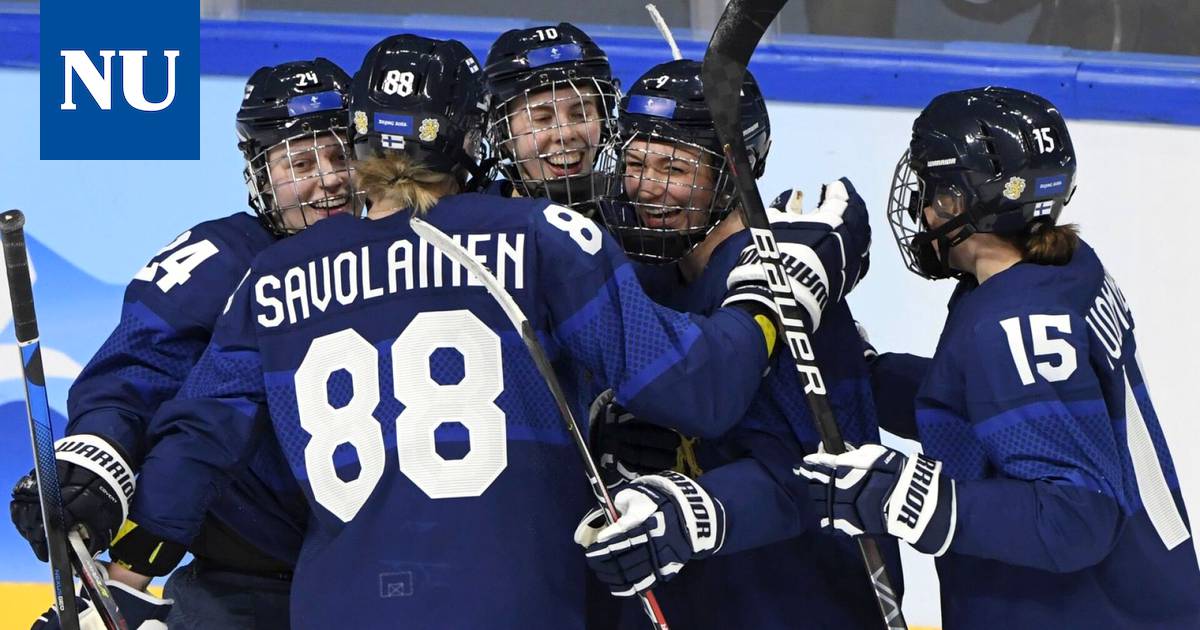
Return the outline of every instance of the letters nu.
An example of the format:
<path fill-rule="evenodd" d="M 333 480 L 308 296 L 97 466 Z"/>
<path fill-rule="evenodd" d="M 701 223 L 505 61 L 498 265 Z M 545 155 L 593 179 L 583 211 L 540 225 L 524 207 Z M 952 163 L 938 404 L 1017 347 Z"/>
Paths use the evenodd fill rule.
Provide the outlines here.
<path fill-rule="evenodd" d="M 163 110 L 171 104 L 175 98 L 176 60 L 180 54 L 180 50 L 166 50 L 163 54 L 167 61 L 167 93 L 161 101 L 151 102 L 146 99 L 144 91 L 144 60 L 149 52 L 144 50 L 99 50 L 104 66 L 102 73 L 83 50 L 61 50 L 60 55 L 64 60 L 64 99 L 60 106 L 60 110 L 77 110 L 73 95 L 73 75 L 78 76 L 82 84 L 102 110 L 111 110 L 112 93 L 112 56 L 120 56 L 123 73 L 122 88 L 125 100 L 132 107 L 143 112 L 154 112 Z"/>

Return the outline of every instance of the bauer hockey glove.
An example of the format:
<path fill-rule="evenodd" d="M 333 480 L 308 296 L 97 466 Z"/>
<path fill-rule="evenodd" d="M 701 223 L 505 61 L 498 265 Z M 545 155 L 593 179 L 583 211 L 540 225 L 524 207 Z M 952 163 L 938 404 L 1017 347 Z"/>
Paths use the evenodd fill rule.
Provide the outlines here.
<path fill-rule="evenodd" d="M 135 484 L 134 475 L 121 449 L 98 435 L 80 434 L 61 438 L 55 444 L 58 476 L 63 504 L 65 523 L 68 529 L 83 525 L 82 534 L 89 551 L 94 554 L 106 549 L 127 516 Z M 13 522 L 19 532 L 31 545 L 38 558 L 46 562 L 48 554 L 36 475 L 33 471 L 19 480 L 12 492 L 10 511 Z"/>
<path fill-rule="evenodd" d="M 659 474 L 643 476 L 624 486 L 615 494 L 614 503 L 621 516 L 615 523 L 606 526 L 603 511 L 598 508 L 586 514 L 574 533 L 575 542 L 585 547 L 586 562 L 614 596 L 627 597 L 653 587 L 656 582 L 671 580 L 689 560 L 706 558 L 716 553 L 724 542 L 725 518 L 723 505 L 693 480 L 679 473 L 665 471 Z"/>
<path fill-rule="evenodd" d="M 101 576 L 130 630 L 166 630 L 165 620 L 174 602 L 172 599 L 161 599 L 120 582 L 109 579 L 103 564 L 97 564 Z M 79 630 L 107 630 L 105 623 L 91 601 L 85 588 L 77 598 L 77 609 L 79 613 Z M 52 606 L 33 623 L 31 630 L 59 630 L 61 625 L 57 609 Z"/>
<path fill-rule="evenodd" d="M 956 492 L 954 480 L 942 475 L 942 462 L 918 454 L 910 459 L 898 451 L 878 444 L 867 444 L 836 456 L 820 451 L 805 457 L 803 463 L 793 472 L 808 479 L 811 499 L 822 526 L 853 536 L 865 534 L 888 534 L 904 540 L 920 552 L 940 556 L 949 548 L 956 526 Z"/>
<path fill-rule="evenodd" d="M 866 273 L 869 266 L 870 227 L 865 204 L 848 180 L 844 178 L 823 186 L 820 204 L 814 212 L 803 214 L 774 209 L 768 211 L 772 231 L 781 254 L 784 271 L 790 282 L 793 294 L 807 319 L 806 324 L 810 332 L 819 328 L 822 313 L 830 304 L 840 301 Z M 751 244 L 742 250 L 736 265 L 727 276 L 727 291 L 723 306 L 756 302 L 775 313 L 774 301 L 755 246 Z M 776 202 L 790 199 L 796 198 L 792 191 L 785 191 Z"/>
<path fill-rule="evenodd" d="M 698 476 L 700 472 L 693 446 L 694 440 L 686 438 L 674 430 L 638 420 L 614 400 L 614 392 L 610 389 L 600 394 L 590 407 L 589 418 L 592 449 L 602 478 L 607 486 L 611 488 L 622 482 L 633 481 L 640 476 L 670 469 L 691 476 Z"/>

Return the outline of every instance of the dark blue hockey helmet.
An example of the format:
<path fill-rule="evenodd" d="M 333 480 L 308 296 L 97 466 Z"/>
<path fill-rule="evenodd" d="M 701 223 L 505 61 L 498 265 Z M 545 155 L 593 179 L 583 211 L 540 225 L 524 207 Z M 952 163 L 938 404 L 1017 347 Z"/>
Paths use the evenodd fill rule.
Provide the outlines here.
<path fill-rule="evenodd" d="M 244 178 L 249 191 L 249 204 L 267 228 L 278 234 L 295 232 L 332 211 L 357 212 L 361 204 L 353 189 L 347 139 L 347 101 L 350 78 L 340 67 L 323 57 L 312 60 L 295 61 L 257 69 L 246 83 L 243 100 L 236 119 L 238 146 L 245 160 Z M 324 195 L 315 190 L 313 183 L 319 183 Z"/>
<path fill-rule="evenodd" d="M 438 40 L 410 34 L 387 37 L 370 49 L 353 81 L 350 102 L 351 135 L 356 157 L 361 160 L 391 152 L 405 153 L 433 170 L 456 173 L 464 182 L 468 174 L 477 174 L 488 99 L 483 91 L 479 64 L 468 48 L 457 40 Z"/>
<path fill-rule="evenodd" d="M 620 102 L 617 132 L 603 155 L 612 162 L 613 179 L 601 204 L 602 218 L 630 256 L 646 262 L 666 263 L 679 259 L 696 247 L 738 204 L 737 190 L 723 153 L 703 91 L 700 61 L 676 60 L 654 66 L 637 80 Z M 741 91 L 740 120 L 754 177 L 762 175 L 770 145 L 770 122 L 764 98 L 752 73 L 746 72 Z"/>
<path fill-rule="evenodd" d="M 1064 118 L 1055 106 L 1040 96 L 1011 88 L 987 87 L 947 93 L 935 97 L 916 119 L 909 148 L 897 164 L 889 199 L 888 218 L 907 265 L 916 274 L 933 279 L 963 275 L 949 267 L 948 250 L 977 232 L 1017 236 L 1055 223 L 1075 190 L 1076 157 Z M 929 229 L 923 209 L 930 208 L 948 221 L 935 229 Z"/>
<path fill-rule="evenodd" d="M 619 93 L 606 53 L 587 35 L 569 22 L 507 31 L 491 46 L 484 69 L 487 89 L 492 100 L 487 137 L 497 155 L 499 170 L 523 196 L 547 197 L 561 204 L 587 211 L 597 192 L 594 170 L 596 158 L 614 127 L 613 113 Z"/>

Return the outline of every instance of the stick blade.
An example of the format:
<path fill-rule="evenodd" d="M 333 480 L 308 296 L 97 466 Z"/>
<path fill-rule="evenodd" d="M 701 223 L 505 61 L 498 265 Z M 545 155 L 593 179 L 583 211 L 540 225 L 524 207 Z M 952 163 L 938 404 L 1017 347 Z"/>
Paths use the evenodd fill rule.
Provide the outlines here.
<path fill-rule="evenodd" d="M 742 204 L 743 214 L 750 228 L 767 228 L 768 224 L 760 195 L 750 165 L 740 121 L 741 101 L 741 89 L 750 59 L 760 40 L 787 0 L 732 0 L 726 7 L 715 29 L 704 57 L 701 74 L 704 95 L 713 119 L 714 127 L 731 168 Z"/>
<path fill-rule="evenodd" d="M 751 57 L 763 35 L 788 0 L 730 0 L 715 28 L 705 53 L 702 66 L 702 81 L 706 99 L 712 108 L 713 103 L 737 103 L 741 84 Z M 729 108 L 723 108 L 725 113 L 729 113 Z M 737 109 L 733 108 L 732 113 L 736 114 Z"/>
<path fill-rule="evenodd" d="M 748 63 L 750 56 L 757 46 L 763 35 L 788 0 L 731 0 L 726 6 L 710 40 L 706 57 L 714 52 L 728 56 L 744 65 Z"/>

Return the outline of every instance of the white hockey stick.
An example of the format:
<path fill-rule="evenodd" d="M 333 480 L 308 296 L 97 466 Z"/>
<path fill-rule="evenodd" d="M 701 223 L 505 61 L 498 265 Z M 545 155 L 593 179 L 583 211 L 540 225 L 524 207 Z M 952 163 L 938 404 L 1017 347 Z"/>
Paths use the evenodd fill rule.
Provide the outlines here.
<path fill-rule="evenodd" d="M 649 13 L 653 22 L 669 45 L 674 60 L 679 60 L 683 58 L 681 52 L 669 27 L 655 5 L 653 3 L 644 5 Z"/>
<path fill-rule="evenodd" d="M 412 229 L 422 238 L 478 279 L 501 307 L 519 333 L 537 368 L 552 393 L 566 427 L 582 458 L 586 474 L 593 493 L 603 509 L 608 525 L 620 517 L 603 482 L 586 441 L 579 429 L 578 423 L 564 393 L 545 350 L 537 339 L 535 330 L 516 302 L 487 267 L 446 234 L 431 224 L 414 216 L 411 221 Z M 668 630 L 668 625 L 653 593 L 648 590 L 640 594 L 645 611 L 657 630 Z"/>

